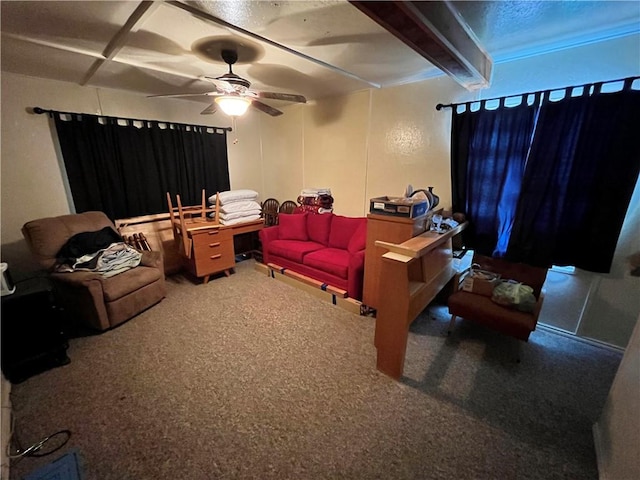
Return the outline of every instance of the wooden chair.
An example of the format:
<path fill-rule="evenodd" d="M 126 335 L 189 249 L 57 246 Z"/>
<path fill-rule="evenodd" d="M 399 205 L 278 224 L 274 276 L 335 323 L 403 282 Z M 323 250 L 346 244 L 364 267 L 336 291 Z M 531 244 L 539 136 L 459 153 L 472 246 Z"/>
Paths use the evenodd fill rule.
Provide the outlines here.
<path fill-rule="evenodd" d="M 287 200 L 282 203 L 279 208 L 279 213 L 284 213 L 288 214 L 293 213 L 297 206 L 296 202 L 289 200 Z"/>
<path fill-rule="evenodd" d="M 183 206 L 179 194 L 176 195 L 177 208 L 173 206 L 170 193 L 167 191 L 167 199 L 174 240 L 178 248 L 187 258 L 191 258 L 191 240 L 188 234 L 188 229 L 199 224 L 208 223 L 219 224 L 220 201 L 217 195 L 215 207 L 207 207 L 205 190 L 203 188 L 201 204 L 196 206 Z M 208 215 L 213 212 L 213 218 Z"/>
<path fill-rule="evenodd" d="M 475 253 L 472 260 L 472 264 L 478 264 L 481 269 L 500 274 L 503 280 L 513 279 L 533 288 L 533 293 L 536 298 L 536 303 L 532 312 L 524 312 L 500 305 L 492 301 L 490 296 L 481 295 L 459 289 L 459 276 L 454 277 L 454 292 L 448 297 L 448 306 L 451 317 L 449 331 L 454 327 L 456 318 L 461 317 L 476 322 L 501 333 L 511 336 L 526 342 L 531 332 L 535 330 L 544 298 L 542 289 L 547 273 L 547 269 L 519 263 L 509 262 L 503 259 L 483 256 Z"/>
<path fill-rule="evenodd" d="M 278 200 L 274 198 L 268 198 L 262 202 L 261 206 L 262 212 L 262 216 L 264 220 L 264 226 L 270 226 L 277 225 L 278 221 L 278 210 L 280 205 Z"/>

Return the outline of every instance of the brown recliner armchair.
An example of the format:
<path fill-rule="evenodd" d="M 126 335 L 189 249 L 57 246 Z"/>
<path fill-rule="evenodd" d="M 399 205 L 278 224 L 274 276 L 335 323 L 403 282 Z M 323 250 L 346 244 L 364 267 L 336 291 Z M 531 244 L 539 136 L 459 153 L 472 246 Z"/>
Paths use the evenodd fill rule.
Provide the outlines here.
<path fill-rule="evenodd" d="M 39 219 L 27 222 L 22 229 L 23 236 L 39 264 L 49 272 L 57 302 L 70 316 L 91 328 L 102 331 L 113 327 L 129 319 L 163 299 L 166 295 L 164 270 L 161 252 L 144 251 L 139 265 L 114 276 L 106 277 L 96 272 L 78 271 L 60 273 L 54 271 L 57 255 L 70 238 L 79 233 L 100 231 L 105 227 L 110 227 L 117 233 L 113 223 L 103 212 L 92 211 L 79 214 L 73 214 Z"/>
<path fill-rule="evenodd" d="M 544 294 L 542 289 L 547 273 L 547 269 L 528 265 L 521 263 L 513 263 L 499 258 L 495 258 L 474 254 L 471 264 L 478 264 L 481 269 L 500 274 L 503 280 L 512 279 L 532 287 L 536 302 L 532 312 L 525 312 L 503 306 L 492 301 L 491 297 L 470 292 L 460 289 L 459 277 L 454 277 L 454 291 L 448 298 L 449 313 L 452 315 L 449 327 L 449 333 L 455 324 L 455 319 L 459 317 L 476 322 L 497 331 L 524 341 L 528 341 L 530 333 L 535 330 L 544 299 Z"/>

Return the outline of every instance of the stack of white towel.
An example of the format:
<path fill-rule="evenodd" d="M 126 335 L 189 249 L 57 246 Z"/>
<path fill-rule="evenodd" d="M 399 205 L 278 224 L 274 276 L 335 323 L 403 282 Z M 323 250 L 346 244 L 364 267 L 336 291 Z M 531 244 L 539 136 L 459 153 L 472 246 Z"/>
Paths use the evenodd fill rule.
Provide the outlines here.
<path fill-rule="evenodd" d="M 228 225 L 252 221 L 260 219 L 261 211 L 261 205 L 257 202 L 258 194 L 256 191 L 245 189 L 240 189 L 236 190 L 232 190 L 219 193 L 220 201 L 220 210 L 219 219 L 221 224 Z M 211 205 L 216 205 L 217 194 L 215 194 L 208 198 Z"/>

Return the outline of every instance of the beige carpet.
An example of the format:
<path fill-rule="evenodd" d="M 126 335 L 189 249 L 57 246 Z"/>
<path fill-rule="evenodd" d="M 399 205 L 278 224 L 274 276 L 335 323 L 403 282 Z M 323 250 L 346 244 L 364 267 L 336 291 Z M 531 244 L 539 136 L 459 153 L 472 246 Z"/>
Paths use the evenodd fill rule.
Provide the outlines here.
<path fill-rule="evenodd" d="M 403 380 L 399 383 L 375 370 L 374 318 L 354 315 L 254 270 L 253 259 L 238 264 L 235 275 L 216 279 L 203 286 L 177 275 L 168 281 L 168 297 L 156 306 L 114 330 L 95 336 L 70 339 L 70 364 L 39 375 L 12 387 L 12 398 L 17 430 L 24 446 L 60 429 L 72 430 L 71 440 L 59 454 L 76 447 L 83 456 L 86 480 L 273 479 L 598 479 L 591 428 L 602 408 L 622 355 L 538 329 L 520 349 L 521 364 L 513 362 L 517 342 L 461 321 L 450 339 L 445 334 L 448 321 L 445 307 L 434 305 L 412 325 Z M 54 458 L 27 458 L 12 466 L 11 479 L 17 479 Z"/>

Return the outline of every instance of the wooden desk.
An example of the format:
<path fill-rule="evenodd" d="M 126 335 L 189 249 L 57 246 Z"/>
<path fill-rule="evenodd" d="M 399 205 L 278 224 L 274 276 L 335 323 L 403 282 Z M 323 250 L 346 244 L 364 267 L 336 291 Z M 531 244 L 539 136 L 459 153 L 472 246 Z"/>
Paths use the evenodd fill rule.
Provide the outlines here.
<path fill-rule="evenodd" d="M 374 343 L 377 349 L 377 369 L 397 380 L 402 376 L 406 350 L 409 326 L 454 275 L 452 238 L 466 228 L 468 223 L 464 223 L 443 234 L 426 232 L 399 244 L 376 240 L 375 245 L 389 251 L 381 256 L 379 290 Z"/>
<path fill-rule="evenodd" d="M 179 245 L 179 249 L 186 267 L 190 272 L 207 283 L 211 275 L 223 271 L 228 277 L 235 266 L 235 258 L 234 237 L 257 231 L 263 228 L 263 219 L 226 226 L 210 221 L 185 221 L 183 231 L 179 221 L 173 220 L 180 239 L 175 242 L 187 246 L 186 251 Z"/>

